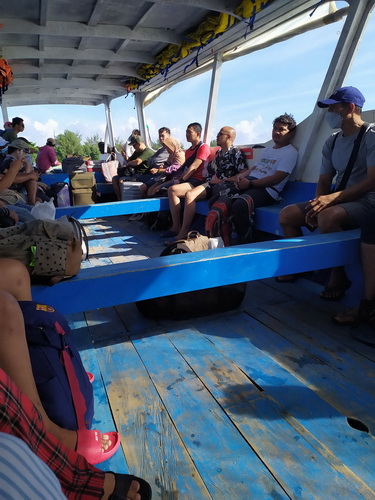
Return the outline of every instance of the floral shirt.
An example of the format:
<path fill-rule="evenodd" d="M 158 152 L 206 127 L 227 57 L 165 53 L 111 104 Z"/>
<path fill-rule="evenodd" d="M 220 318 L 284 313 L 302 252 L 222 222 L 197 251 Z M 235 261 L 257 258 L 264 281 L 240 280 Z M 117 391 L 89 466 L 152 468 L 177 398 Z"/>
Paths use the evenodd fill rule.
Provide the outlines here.
<path fill-rule="evenodd" d="M 233 146 L 231 146 L 223 155 L 220 149 L 216 152 L 215 158 L 211 161 L 208 167 L 208 172 L 207 181 L 210 182 L 215 173 L 217 177 L 219 179 L 229 178 L 236 175 L 243 170 L 247 168 L 245 159 L 241 150 Z"/>

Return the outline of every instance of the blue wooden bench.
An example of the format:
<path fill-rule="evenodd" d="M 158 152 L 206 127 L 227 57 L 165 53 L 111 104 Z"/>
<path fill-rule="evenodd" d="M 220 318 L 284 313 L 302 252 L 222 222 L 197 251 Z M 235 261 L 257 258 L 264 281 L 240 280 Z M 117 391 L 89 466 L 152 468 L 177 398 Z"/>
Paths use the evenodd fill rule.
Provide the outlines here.
<path fill-rule="evenodd" d="M 139 300 L 217 286 L 227 284 L 250 281 L 291 273 L 322 269 L 340 265 L 348 266 L 359 262 L 359 230 L 320 235 L 316 234 L 288 240 L 283 239 L 201 252 L 157 258 L 126 263 L 82 269 L 77 277 L 50 287 L 38 286 L 32 287 L 35 300 L 48 303 L 66 313 L 81 311 L 133 302 Z M 69 213 L 79 219 L 149 212 L 168 209 L 168 199 L 160 198 L 61 208 L 57 209 L 57 217 Z M 257 228 L 275 234 L 280 234 L 278 215 L 282 207 L 290 203 L 311 199 L 315 192 L 315 184 L 297 183 L 289 183 L 285 191 L 283 203 L 256 210 Z M 205 214 L 208 209 L 207 202 L 198 202 L 198 213 Z"/>
<path fill-rule="evenodd" d="M 359 260 L 359 230 L 321 235 L 319 234 L 292 239 L 283 239 L 252 244 L 143 260 L 84 269 L 75 278 L 59 283 L 53 287 L 41 286 L 33 286 L 34 300 L 54 306 L 64 313 L 83 311 L 177 293 L 234 283 L 251 281 L 290 273 L 329 268 L 333 266 L 353 264 Z"/>
<path fill-rule="evenodd" d="M 58 208 L 56 216 L 57 218 L 63 215 L 72 215 L 78 219 L 82 219 L 120 215 L 127 215 L 136 213 L 153 212 L 161 210 L 168 210 L 169 206 L 166 198 L 158 199 L 145 199 L 80 206 Z M 289 182 L 283 192 L 283 201 L 270 206 L 256 209 L 255 216 L 255 221 L 256 229 L 276 235 L 281 235 L 281 229 L 278 220 L 279 213 L 283 207 L 292 203 L 308 200 L 315 196 L 316 183 Z M 197 213 L 203 215 L 207 215 L 208 211 L 208 205 L 207 201 L 197 202 Z M 67 175 L 65 174 L 55 174 L 58 175 Z"/>

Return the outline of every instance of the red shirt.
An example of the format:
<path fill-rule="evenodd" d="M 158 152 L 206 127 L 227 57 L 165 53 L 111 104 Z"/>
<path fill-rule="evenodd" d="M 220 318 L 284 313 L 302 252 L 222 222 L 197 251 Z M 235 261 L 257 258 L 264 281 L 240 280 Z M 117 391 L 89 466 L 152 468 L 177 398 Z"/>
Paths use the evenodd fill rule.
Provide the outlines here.
<path fill-rule="evenodd" d="M 203 173 L 205 165 L 209 157 L 211 152 L 210 147 L 204 143 L 199 146 L 196 158 L 202 160 L 202 163 L 190 178 L 200 180 L 204 180 L 204 176 Z M 185 154 L 185 161 L 193 155 L 195 148 L 190 147 Z"/>
<path fill-rule="evenodd" d="M 36 163 L 38 169 L 44 172 L 48 170 L 50 167 L 54 165 L 57 159 L 56 153 L 54 147 L 53 147 L 49 145 L 46 145 L 40 148 L 37 156 Z"/>

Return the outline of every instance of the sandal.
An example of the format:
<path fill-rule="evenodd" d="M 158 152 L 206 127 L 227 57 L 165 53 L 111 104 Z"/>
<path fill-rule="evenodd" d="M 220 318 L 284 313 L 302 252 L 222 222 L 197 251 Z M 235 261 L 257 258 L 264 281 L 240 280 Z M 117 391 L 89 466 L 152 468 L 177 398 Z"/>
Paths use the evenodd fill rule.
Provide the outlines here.
<path fill-rule="evenodd" d="M 279 276 L 275 277 L 275 280 L 280 283 L 294 283 L 297 279 L 302 278 L 306 276 L 311 274 L 311 271 L 306 271 L 308 272 L 303 272 L 286 275 Z"/>
<path fill-rule="evenodd" d="M 353 308 L 347 309 L 339 313 L 332 317 L 332 321 L 337 325 L 342 326 L 355 326 L 359 324 L 360 322 L 359 307 L 357 307 Z"/>
<path fill-rule="evenodd" d="M 347 280 L 340 285 L 330 286 L 327 285 L 321 293 L 320 296 L 323 300 L 339 300 L 344 296 L 345 292 L 349 289 L 351 285 L 351 280 Z"/>
<path fill-rule="evenodd" d="M 138 481 L 140 485 L 140 488 L 137 493 L 141 496 L 141 500 L 151 500 L 152 496 L 152 492 L 150 484 L 146 481 L 136 476 L 126 474 L 122 474 L 114 473 L 115 479 L 115 488 L 113 492 L 109 497 L 109 500 L 126 500 L 128 491 L 133 480 Z"/>
<path fill-rule="evenodd" d="M 77 439 L 76 452 L 85 457 L 88 462 L 95 465 L 105 461 L 114 455 L 119 448 L 121 439 L 119 434 L 113 431 L 104 433 L 110 437 L 111 445 L 107 450 L 103 451 L 102 446 L 102 434 L 97 430 L 78 429 L 77 431 Z"/>

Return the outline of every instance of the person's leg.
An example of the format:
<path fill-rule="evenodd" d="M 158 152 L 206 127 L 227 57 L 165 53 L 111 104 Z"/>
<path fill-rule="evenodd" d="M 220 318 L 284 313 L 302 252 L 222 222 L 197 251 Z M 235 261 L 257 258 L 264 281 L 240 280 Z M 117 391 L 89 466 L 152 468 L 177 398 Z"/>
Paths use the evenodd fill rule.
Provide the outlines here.
<path fill-rule="evenodd" d="M 112 183 L 113 187 L 117 200 L 121 200 L 120 189 L 119 184 L 120 180 L 120 176 L 117 175 L 112 178 Z"/>
<path fill-rule="evenodd" d="M 32 300 L 29 274 L 21 262 L 11 259 L 0 259 L 0 316 L 2 323 L 0 334 L 0 368 L 4 370 L 37 407 L 44 420 L 46 428 L 62 442 L 72 449 L 76 449 L 77 435 L 75 431 L 63 429 L 50 420 L 43 407 L 34 381 L 26 338 L 23 315 L 17 301 L 28 301 Z M 105 433 L 102 437 L 102 447 L 105 451 L 111 444 Z"/>
<path fill-rule="evenodd" d="M 296 204 L 289 205 L 281 210 L 279 217 L 279 223 L 283 230 L 283 234 L 285 238 L 292 238 L 297 237 L 302 235 L 301 226 L 305 224 L 305 214 L 301 210 L 300 206 Z M 306 201 L 306 206 L 308 203 Z"/>
<path fill-rule="evenodd" d="M 338 205 L 336 206 L 330 207 L 322 211 L 318 216 L 318 228 L 322 234 L 343 231 L 348 222 L 348 215 L 345 209 Z M 346 275 L 344 267 L 341 266 L 332 268 L 329 280 L 321 295 L 322 298 L 328 300 L 336 300 L 342 297 L 351 284 Z"/>
<path fill-rule="evenodd" d="M 28 199 L 28 203 L 31 205 L 35 205 L 36 201 L 37 187 L 37 183 L 34 179 L 29 179 L 29 180 L 25 182 L 25 186 L 27 193 Z"/>
<path fill-rule="evenodd" d="M 57 440 L 46 428 L 42 417 L 33 403 L 14 382 L 7 373 L 0 369 L 0 431 L 17 437 L 26 443 L 29 448 L 54 472 L 60 483 L 64 494 L 68 497 L 81 494 L 84 498 L 97 498 L 108 499 L 117 486 L 116 476 L 112 472 L 104 473 L 87 462 L 86 459 Z M 132 500 L 142 500 L 139 494 L 140 484 L 137 480 L 132 480 L 126 497 Z"/>
<path fill-rule="evenodd" d="M 305 203 L 295 204 L 289 205 L 282 209 L 279 216 L 279 223 L 282 228 L 284 237 L 287 238 L 293 238 L 301 236 L 303 235 L 301 228 L 305 223 L 305 212 L 304 207 L 308 205 L 309 202 L 303 202 Z M 284 275 L 276 277 L 276 281 L 283 283 L 294 282 L 301 275 L 298 273 L 296 274 L 292 274 Z"/>
<path fill-rule="evenodd" d="M 36 219 L 35 218 L 27 208 L 21 207 L 17 205 L 7 205 L 8 208 L 12 210 L 18 215 L 19 220 L 20 224 L 28 221 Z"/>
<path fill-rule="evenodd" d="M 196 210 L 196 201 L 202 200 L 206 199 L 206 188 L 202 184 L 186 192 L 185 197 L 185 204 L 182 225 L 180 230 L 175 239 L 182 239 L 186 238 L 188 232 L 194 218 Z"/>
<path fill-rule="evenodd" d="M 171 232 L 177 235 L 181 228 L 181 198 L 185 197 L 186 193 L 192 189 L 190 183 L 184 183 L 180 184 L 175 184 L 171 186 L 168 190 L 169 206 L 172 218 L 172 226 L 170 229 Z"/>

